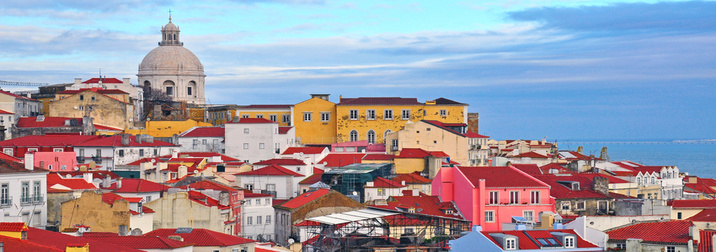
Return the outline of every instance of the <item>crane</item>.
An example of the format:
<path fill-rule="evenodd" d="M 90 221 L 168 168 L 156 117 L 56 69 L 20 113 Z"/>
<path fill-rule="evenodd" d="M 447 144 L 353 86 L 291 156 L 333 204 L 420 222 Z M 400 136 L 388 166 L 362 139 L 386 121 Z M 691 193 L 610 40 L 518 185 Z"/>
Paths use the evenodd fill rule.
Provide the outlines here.
<path fill-rule="evenodd" d="M 50 85 L 47 83 L 43 83 L 25 82 L 20 82 L 6 81 L 0 80 L 0 86 L 37 86 L 35 87 Z"/>

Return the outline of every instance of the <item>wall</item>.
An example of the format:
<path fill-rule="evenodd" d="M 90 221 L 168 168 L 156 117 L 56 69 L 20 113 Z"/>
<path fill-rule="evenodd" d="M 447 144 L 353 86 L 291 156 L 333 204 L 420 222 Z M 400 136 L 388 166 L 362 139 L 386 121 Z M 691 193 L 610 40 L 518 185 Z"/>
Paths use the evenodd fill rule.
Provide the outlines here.
<path fill-rule="evenodd" d="M 296 141 L 302 144 L 330 144 L 336 142 L 336 124 L 338 115 L 337 115 L 335 103 L 315 97 L 297 104 L 294 107 L 293 121 L 295 126 L 295 131 Z M 312 120 L 309 122 L 303 120 L 303 116 L 304 112 L 312 112 Z M 330 121 L 321 121 L 321 112 L 326 112 L 330 113 Z"/>
<path fill-rule="evenodd" d="M 226 155 L 251 163 L 257 162 L 274 158 L 277 154 L 275 152 L 274 147 L 278 134 L 278 123 L 227 123 L 225 126 L 225 137 Z M 244 149 L 244 144 L 248 144 L 248 149 Z M 260 144 L 264 144 L 262 150 Z M 246 133 L 245 129 L 248 129 L 248 133 Z"/>
<path fill-rule="evenodd" d="M 93 119 L 93 123 L 103 125 L 124 129 L 133 124 L 134 110 L 134 106 L 128 103 L 119 101 L 104 95 L 93 92 L 88 90 L 57 100 L 50 104 L 50 111 L 49 116 L 54 117 L 64 117 L 81 118 L 85 116 L 91 116 Z M 93 96 L 96 100 L 90 100 Z M 80 100 L 82 94 L 84 99 Z M 91 105 L 91 111 L 88 109 Z"/>
<path fill-rule="evenodd" d="M 276 221 L 275 218 L 274 209 L 272 206 L 272 201 L 270 197 L 254 197 L 250 198 L 246 198 L 245 201 L 251 201 L 251 205 L 244 204 L 243 208 L 242 230 L 241 236 L 256 240 L 258 235 L 262 235 L 262 239 L 267 239 L 274 240 L 275 225 Z M 247 217 L 252 217 L 252 224 L 248 225 L 246 221 Z M 258 215 L 262 217 L 262 223 L 258 225 L 257 220 Z M 267 215 L 271 217 L 270 223 L 266 222 Z M 260 202 L 260 205 L 256 203 L 257 198 Z M 267 198 L 269 201 L 268 205 L 266 202 Z"/>
<path fill-rule="evenodd" d="M 129 203 L 124 200 L 115 201 L 112 206 L 102 201 L 102 194 L 92 191 L 87 191 L 82 193 L 82 197 L 62 203 L 62 223 L 60 226 L 60 231 L 65 228 L 72 227 L 76 224 L 81 224 L 89 226 L 93 232 L 108 232 L 117 233 L 121 224 L 129 227 L 130 223 Z"/>
<path fill-rule="evenodd" d="M 274 184 L 277 192 L 276 199 L 288 199 L 296 196 L 299 194 L 298 189 L 298 183 L 306 177 L 280 176 L 266 176 L 244 175 L 236 175 L 236 185 L 245 189 L 247 184 L 253 185 L 253 191 L 258 192 L 261 190 L 266 190 L 268 184 Z"/>
<path fill-rule="evenodd" d="M 425 158 L 394 158 L 395 169 L 397 174 L 407 174 L 415 172 L 422 172 L 427 170 Z"/>
<path fill-rule="evenodd" d="M 130 215 L 130 224 L 129 228 L 130 232 L 133 230 L 137 229 L 141 230 L 142 234 L 149 232 L 153 230 L 153 217 L 154 213 L 141 213 L 143 214 Z"/>
<path fill-rule="evenodd" d="M 350 142 L 350 132 L 355 129 L 358 133 L 358 140 L 367 140 L 367 133 L 371 130 L 375 131 L 376 139 L 376 143 L 383 143 L 386 130 L 393 132 L 401 130 L 407 121 L 420 121 L 423 117 L 423 105 L 406 105 L 402 106 L 390 105 L 371 105 L 367 106 L 353 105 L 338 105 L 336 106 L 337 120 L 336 124 L 337 142 Z M 384 110 L 393 110 L 393 118 L 388 120 L 384 119 Z M 368 109 L 375 110 L 376 118 L 370 120 L 366 118 Z M 402 109 L 410 109 L 410 119 L 402 119 Z M 350 119 L 350 110 L 358 110 L 358 119 Z"/>
<path fill-rule="evenodd" d="M 228 221 L 228 214 L 222 214 L 216 206 L 209 207 L 193 201 L 188 198 L 188 192 L 175 192 L 177 193 L 166 194 L 161 198 L 144 204 L 155 211 L 153 218 L 153 229 L 187 227 L 208 229 L 214 231 L 224 233 L 224 221 Z"/>
<path fill-rule="evenodd" d="M 594 229 L 600 231 L 604 231 L 625 225 L 629 225 L 633 223 L 641 222 L 654 221 L 659 221 L 664 219 L 668 219 L 668 216 L 662 215 L 644 215 L 642 216 L 587 216 L 585 221 L 586 227 Z"/>
<path fill-rule="evenodd" d="M 48 226 L 58 227 L 61 223 L 62 219 L 61 211 L 62 203 L 76 198 L 73 192 L 69 192 L 65 193 L 47 193 L 47 220 Z"/>

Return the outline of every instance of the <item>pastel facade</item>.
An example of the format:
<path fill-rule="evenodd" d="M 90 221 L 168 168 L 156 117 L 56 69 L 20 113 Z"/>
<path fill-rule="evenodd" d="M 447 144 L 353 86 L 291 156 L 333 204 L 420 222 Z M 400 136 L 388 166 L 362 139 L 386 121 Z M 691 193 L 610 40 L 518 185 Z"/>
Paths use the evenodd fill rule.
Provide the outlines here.
<path fill-rule="evenodd" d="M 225 137 L 226 155 L 251 163 L 273 158 L 295 144 L 295 134 L 293 128 L 286 129 L 282 127 L 279 127 L 278 123 L 262 118 L 242 118 L 237 122 L 233 122 L 225 124 Z"/>
<path fill-rule="evenodd" d="M 38 169 L 30 164 L 26 165 L 19 163 L 2 159 L 0 162 L 0 206 L 5 214 L 0 217 L 0 221 L 23 222 L 30 226 L 44 229 L 47 224 L 47 206 L 46 202 L 47 186 L 47 171 Z"/>
<path fill-rule="evenodd" d="M 194 127 L 182 133 L 177 136 L 177 144 L 181 146 L 181 152 L 211 152 L 224 153 L 225 149 L 224 142 L 224 127 Z"/>
<path fill-rule="evenodd" d="M 129 99 L 128 94 L 120 90 L 86 89 L 82 90 L 68 90 L 57 93 L 55 101 L 50 104 L 49 109 L 49 117 L 63 117 L 80 118 L 88 116 L 93 118 L 93 123 L 123 129 L 127 128 L 133 124 L 134 120 L 134 106 Z"/>
<path fill-rule="evenodd" d="M 178 135 L 194 127 L 208 127 L 212 124 L 199 121 L 189 119 L 184 121 L 146 121 L 144 129 L 126 129 L 123 133 L 134 135 L 140 134 L 152 136 L 156 138 L 163 139 L 167 141 L 175 135 Z"/>
<path fill-rule="evenodd" d="M 227 234 L 233 234 L 233 223 L 227 223 L 230 219 L 231 214 L 229 206 L 222 205 L 216 200 L 196 191 L 180 191 L 167 194 L 160 198 L 147 203 L 146 206 L 155 210 L 155 216 L 153 224 L 153 229 L 177 228 L 182 227 L 201 228 Z M 175 213 L 181 213 L 179 216 Z"/>
<path fill-rule="evenodd" d="M 92 191 L 87 191 L 82 193 L 81 197 L 71 200 L 62 203 L 62 223 L 59 229 L 71 228 L 78 224 L 88 226 L 95 232 L 110 232 L 114 233 L 123 232 L 127 235 L 131 230 L 138 229 L 145 233 L 152 230 L 151 225 L 153 217 L 151 209 L 142 206 L 144 199 L 136 197 L 124 197 L 111 193 L 100 193 Z"/>
<path fill-rule="evenodd" d="M 26 154 L 25 162 L 33 162 L 35 167 L 48 170 L 53 172 L 64 171 L 73 171 L 77 164 L 77 155 L 73 152 L 35 152 L 31 154 Z M 28 160 L 28 155 L 32 155 L 31 160 Z"/>
<path fill-rule="evenodd" d="M 296 134 L 297 142 L 304 144 L 331 144 L 337 142 L 336 134 L 336 125 L 337 119 L 336 104 L 328 100 L 328 95 L 312 95 L 311 99 L 299 103 L 294 106 L 294 118 L 292 118 L 296 129 Z"/>
<path fill-rule="evenodd" d="M 252 171 L 237 173 L 235 181 L 236 185 L 248 190 L 258 193 L 270 194 L 274 195 L 277 199 L 288 199 L 297 196 L 299 193 L 298 183 L 305 178 L 305 176 L 278 165 L 274 164 L 258 169 Z"/>
<path fill-rule="evenodd" d="M 242 229 L 241 236 L 249 239 L 253 239 L 261 241 L 275 240 L 275 212 L 273 206 L 273 196 L 268 194 L 245 193 L 245 203 L 243 204 L 242 225 Z"/>
<path fill-rule="evenodd" d="M 467 219 L 475 225 L 480 225 L 487 231 L 503 230 L 503 223 L 511 223 L 513 216 L 523 217 L 528 221 L 537 222 L 540 213 L 554 211 L 554 200 L 550 196 L 550 186 L 515 168 L 509 167 L 443 167 L 432 182 L 432 194 L 441 197 L 442 202 L 453 201 Z"/>
<path fill-rule="evenodd" d="M 13 118 L 23 117 L 28 116 L 37 116 L 40 110 L 42 105 L 40 101 L 27 97 L 14 94 L 7 91 L 0 90 L 0 110 L 6 111 L 14 114 Z"/>
<path fill-rule="evenodd" d="M 85 81 L 80 78 L 75 78 L 74 83 L 71 85 L 66 87 L 66 90 L 73 90 L 88 89 L 92 88 L 120 90 L 128 94 L 130 101 L 134 106 L 134 121 L 141 121 L 143 118 L 143 88 L 135 86 L 130 83 L 130 78 L 123 78 L 121 79 L 101 77 L 99 78 L 91 78 Z"/>

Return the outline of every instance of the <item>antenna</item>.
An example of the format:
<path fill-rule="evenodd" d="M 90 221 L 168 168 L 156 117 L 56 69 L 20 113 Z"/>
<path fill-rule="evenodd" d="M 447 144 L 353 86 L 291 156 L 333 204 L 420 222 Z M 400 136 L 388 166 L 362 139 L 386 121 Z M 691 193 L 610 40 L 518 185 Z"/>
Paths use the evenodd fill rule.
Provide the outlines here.
<path fill-rule="evenodd" d="M 168 12 L 169 14 L 169 22 L 173 21 L 172 20 L 172 12 L 170 8 Z"/>

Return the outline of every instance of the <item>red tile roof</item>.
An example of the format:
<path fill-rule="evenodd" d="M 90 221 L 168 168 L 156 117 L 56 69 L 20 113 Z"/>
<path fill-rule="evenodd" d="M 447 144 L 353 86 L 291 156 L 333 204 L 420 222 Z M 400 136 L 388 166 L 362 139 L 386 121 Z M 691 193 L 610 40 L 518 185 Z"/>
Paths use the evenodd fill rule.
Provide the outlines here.
<path fill-rule="evenodd" d="M 95 130 L 102 131 L 123 131 L 123 129 L 121 128 L 119 128 L 108 126 L 96 124 L 93 124 Z"/>
<path fill-rule="evenodd" d="M 225 162 L 230 161 L 239 161 L 241 160 L 226 155 L 214 152 L 181 152 L 177 153 L 178 158 L 179 157 L 183 157 L 187 156 L 188 157 L 203 158 L 214 157 L 218 156 L 222 158 L 220 159 Z M 160 158 L 164 158 L 169 159 L 173 155 L 165 155 L 163 156 L 158 157 Z"/>
<path fill-rule="evenodd" d="M 121 187 L 117 188 L 116 182 L 109 187 L 104 189 L 112 190 L 116 193 L 128 193 L 151 192 L 161 192 L 166 191 L 171 187 L 161 184 L 147 180 L 135 178 L 125 178 L 121 180 Z"/>
<path fill-rule="evenodd" d="M 147 147 L 170 146 L 179 146 L 174 144 L 167 142 L 156 140 L 150 143 L 150 142 L 143 141 L 140 143 L 136 141 L 136 137 L 133 135 L 128 135 L 128 139 L 129 141 L 127 145 L 122 145 L 122 135 L 113 135 L 111 136 L 101 136 L 84 141 L 80 143 L 75 144 L 75 146 L 90 147 L 103 147 L 114 146 L 118 147 L 122 146 L 139 147 Z"/>
<path fill-rule="evenodd" d="M 671 208 L 694 208 L 699 209 L 712 208 L 716 208 L 716 199 L 704 199 L 702 200 L 673 200 L 666 203 L 671 206 L 673 207 Z"/>
<path fill-rule="evenodd" d="M 685 183 L 684 186 L 687 191 L 697 192 L 707 194 L 716 194 L 716 189 L 710 186 L 704 184 L 692 183 Z"/>
<path fill-rule="evenodd" d="M 271 159 L 253 163 L 255 165 L 303 165 L 307 165 L 304 161 L 296 159 L 290 158 L 278 158 L 276 159 Z"/>
<path fill-rule="evenodd" d="M 41 244 L 35 243 L 25 240 L 4 236 L 0 236 L 0 243 L 2 243 L 4 251 L 12 251 L 35 252 L 46 252 L 50 251 L 63 252 L 66 250 L 64 249 L 60 249 L 43 245 Z"/>
<path fill-rule="evenodd" d="M 120 200 L 124 200 L 131 203 L 137 203 L 141 202 L 143 198 L 139 197 L 123 197 L 119 195 L 112 192 L 107 192 L 109 193 L 103 193 L 102 195 L 102 199 L 104 203 L 111 205 L 113 205 L 115 201 Z"/>
<path fill-rule="evenodd" d="M 609 236 L 609 241 L 625 241 L 630 238 L 641 239 L 645 242 L 649 243 L 674 244 L 687 244 L 690 239 L 689 232 L 689 228 L 693 226 L 693 222 L 689 220 L 671 220 L 673 221 L 640 223 L 606 232 Z"/>
<path fill-rule="evenodd" d="M 312 154 L 320 154 L 326 149 L 328 148 L 324 147 L 289 147 L 281 154 L 284 155 L 290 155 L 295 153 Z"/>
<path fill-rule="evenodd" d="M 399 182 L 392 181 L 381 177 L 377 177 L 373 182 L 374 184 L 375 185 L 371 186 L 366 185 L 365 188 L 398 188 L 407 187 Z"/>
<path fill-rule="evenodd" d="M 182 237 L 186 243 L 194 244 L 195 247 L 224 247 L 242 244 L 254 243 L 256 241 L 240 237 L 226 234 L 205 229 L 195 229 L 188 233 L 177 233 L 177 229 L 158 229 L 145 234 L 143 236 L 157 236 L 161 237 L 178 236 Z"/>
<path fill-rule="evenodd" d="M 100 136 L 88 135 L 43 135 L 45 136 L 37 135 L 26 136 L 7 140 L 3 141 L 0 141 L 0 146 L 11 146 L 34 147 L 40 146 L 61 147 L 71 147 L 89 140 L 96 139 L 100 138 Z"/>
<path fill-rule="evenodd" d="M 27 225 L 23 222 L 0 222 L 0 232 L 16 232 L 27 231 L 28 229 Z"/>
<path fill-rule="evenodd" d="M 34 128 L 57 127 L 66 127 L 65 122 L 72 119 L 77 120 L 77 126 L 82 126 L 82 122 L 83 122 L 82 118 L 58 117 L 44 117 L 44 120 L 41 121 L 37 121 L 37 117 L 19 117 L 16 126 L 20 128 Z"/>
<path fill-rule="evenodd" d="M 522 153 L 513 157 L 518 157 L 523 158 L 521 157 L 536 158 L 545 158 L 543 159 L 549 158 L 549 156 L 538 153 L 534 151 L 532 151 L 530 152 Z"/>
<path fill-rule="evenodd" d="M 480 179 L 485 179 L 485 183 L 486 187 L 499 188 L 507 187 L 514 188 L 525 188 L 548 187 L 548 185 L 514 168 L 507 166 L 509 167 L 457 167 L 457 171 L 461 171 L 474 186 L 478 185 Z"/>
<path fill-rule="evenodd" d="M 234 122 L 232 121 L 226 123 L 233 124 L 249 124 L 268 123 L 278 123 L 264 118 L 240 118 L 238 122 Z"/>
<path fill-rule="evenodd" d="M 89 91 L 104 95 L 107 94 L 128 94 L 128 93 L 118 89 L 111 89 L 91 88 L 81 88 L 83 89 L 75 90 L 66 90 L 58 92 L 57 94 L 77 94 L 85 91 Z"/>
<path fill-rule="evenodd" d="M 254 193 L 249 190 L 244 190 L 244 198 L 254 198 L 265 197 L 269 197 L 273 198 L 273 195 L 269 194 Z"/>
<path fill-rule="evenodd" d="M 287 126 L 279 126 L 279 134 L 286 134 L 294 127 Z"/>
<path fill-rule="evenodd" d="M 217 191 L 236 191 L 240 190 L 235 188 L 213 181 L 207 180 L 203 180 L 187 185 L 187 186 L 194 189 L 199 189 L 204 190 L 211 189 Z"/>
<path fill-rule="evenodd" d="M 273 164 L 266 167 L 256 170 L 244 172 L 237 173 L 233 175 L 242 176 L 286 176 L 303 177 L 304 175 L 297 173 L 275 164 Z"/>
<path fill-rule="evenodd" d="M 60 190 L 56 188 L 50 188 L 57 185 L 69 188 L 69 190 L 91 190 L 98 189 L 93 183 L 89 183 L 82 178 L 67 178 L 63 177 L 56 173 L 49 173 L 47 176 L 47 187 L 48 193 L 52 189 L 61 191 L 66 192 L 66 190 Z"/>
<path fill-rule="evenodd" d="M 711 208 L 709 209 L 705 209 L 701 211 L 695 215 L 687 219 L 688 220 L 696 222 L 716 222 L 716 209 Z"/>
<path fill-rule="evenodd" d="M 69 175 L 73 177 L 82 177 L 84 173 L 91 173 L 93 174 L 93 178 L 104 178 L 108 176 L 113 179 L 117 179 L 121 177 L 120 176 L 111 171 L 72 171 L 64 172 L 60 171 L 62 172 L 57 172 L 60 176 L 67 177 L 65 176 Z"/>
<path fill-rule="evenodd" d="M 392 180 L 399 183 L 403 181 L 407 184 L 429 184 L 433 181 L 432 180 L 428 178 L 426 178 L 420 175 L 420 172 L 415 172 L 411 173 L 405 174 L 400 174 L 394 178 Z"/>
<path fill-rule="evenodd" d="M 638 167 L 632 168 L 634 170 L 642 173 L 643 174 L 650 174 L 655 173 L 656 176 L 660 178 L 660 174 L 661 170 L 665 167 L 661 166 L 642 166 Z"/>
<path fill-rule="evenodd" d="M 137 249 L 172 249 L 185 247 L 194 245 L 193 244 L 170 239 L 166 237 L 152 236 L 120 236 L 115 235 L 111 236 L 85 236 L 89 239 L 95 240 L 103 242 L 110 244 L 120 245 Z"/>
<path fill-rule="evenodd" d="M 313 174 L 310 176 L 299 182 L 299 184 L 304 184 L 311 185 L 320 181 L 322 181 L 321 178 L 322 175 L 324 171 L 320 169 L 314 167 L 313 170 Z"/>
<path fill-rule="evenodd" d="M 512 166 L 518 169 L 531 175 L 535 175 L 546 174 L 543 170 L 535 164 L 512 164 Z"/>
<path fill-rule="evenodd" d="M 558 230 L 548 230 L 506 231 L 498 231 L 492 232 L 482 231 L 481 233 L 490 240 L 498 246 L 501 245 L 493 239 L 489 234 L 495 234 L 500 233 L 514 236 L 518 237 L 518 248 L 521 250 L 537 250 L 542 249 L 540 243 L 536 240 L 542 238 L 544 239 L 551 238 L 557 240 L 559 244 L 559 240 L 551 233 L 554 232 L 566 233 L 575 235 L 577 238 L 575 242 L 575 248 L 597 248 L 599 247 L 585 240 L 577 234 L 574 230 L 568 229 L 560 229 Z"/>
<path fill-rule="evenodd" d="M 324 164 L 328 167 L 340 167 L 356 163 L 361 163 L 363 157 L 367 155 L 363 153 L 331 153 L 317 163 Z"/>
<path fill-rule="evenodd" d="M 473 132 L 468 130 L 464 135 L 469 138 L 489 138 L 489 136 L 483 135 L 476 133 Z"/>
<path fill-rule="evenodd" d="M 570 176 L 558 176 L 551 174 L 546 175 L 532 175 L 536 178 L 550 185 L 551 186 L 550 195 L 557 199 L 606 199 L 611 198 L 607 195 L 602 194 L 591 189 L 593 182 L 584 177 L 568 175 Z M 568 182 L 575 182 L 579 183 L 579 189 L 575 190 L 560 183 L 561 181 Z"/>
<path fill-rule="evenodd" d="M 361 97 L 357 98 L 341 98 L 337 106 L 348 105 L 423 105 L 423 103 L 418 102 L 416 98 L 411 98 L 389 97 Z"/>
<path fill-rule="evenodd" d="M 595 160 L 593 159 L 601 160 L 598 158 L 587 156 L 575 151 L 559 151 L 560 158 L 568 161 L 583 160 Z M 563 153 L 569 153 L 571 156 L 572 157 L 562 154 Z"/>
<path fill-rule="evenodd" d="M 370 205 L 370 207 L 395 211 L 408 212 L 409 207 L 415 208 L 415 214 L 427 215 L 448 218 L 454 218 L 464 220 L 464 217 L 460 215 L 458 209 L 454 206 L 452 202 L 442 202 L 438 196 L 430 196 L 419 192 L 419 195 L 413 196 L 393 196 L 387 201 L 387 205 Z M 446 210 L 451 210 L 453 214 L 448 214 Z"/>
<path fill-rule="evenodd" d="M 115 78 L 91 78 L 87 80 L 82 82 L 82 83 L 86 84 L 95 83 L 113 83 L 120 84 L 124 82 L 120 80 Z"/>
<path fill-rule="evenodd" d="M 19 162 L 23 160 L 6 154 L 1 152 L 0 153 L 0 160 L 5 160 L 7 162 Z"/>
<path fill-rule="evenodd" d="M 15 114 L 4 110 L 2 110 L 0 109 L 0 114 L 12 114 L 10 115 Z"/>
<path fill-rule="evenodd" d="M 441 129 L 459 136 L 470 138 L 490 138 L 487 136 L 481 135 L 470 131 L 468 130 L 467 129 L 465 133 L 458 132 L 449 127 L 465 127 L 468 125 L 461 123 L 445 123 L 435 120 L 423 120 L 421 121 L 440 128 Z"/>
<path fill-rule="evenodd" d="M 110 244 L 88 238 L 71 236 L 56 232 L 33 228 L 28 231 L 27 241 L 33 242 L 33 243 L 51 247 L 65 251 L 66 247 L 73 244 L 85 245 L 89 243 L 90 252 L 132 252 L 136 251 L 138 252 L 143 251 L 124 246 L 122 245 Z"/>
<path fill-rule="evenodd" d="M 223 127 L 194 127 L 180 134 L 179 137 L 223 137 L 225 136 L 225 132 Z"/>
<path fill-rule="evenodd" d="M 394 160 L 395 156 L 393 155 L 385 154 L 371 153 L 367 153 L 363 158 L 363 160 Z"/>
<path fill-rule="evenodd" d="M 0 94 L 3 94 L 11 96 L 18 99 L 30 100 L 31 101 L 37 101 L 37 100 L 24 96 L 14 94 L 10 92 L 2 90 L 0 90 Z"/>
<path fill-rule="evenodd" d="M 202 205 L 208 206 L 211 207 L 216 207 L 219 209 L 229 209 L 230 207 L 225 205 L 221 205 L 219 201 L 204 194 L 200 192 L 191 190 L 193 191 L 188 192 L 189 199 Z"/>
<path fill-rule="evenodd" d="M 304 193 L 279 205 L 278 206 L 290 209 L 298 208 L 328 194 L 332 190 L 328 189 L 317 189 L 319 190 Z"/>

